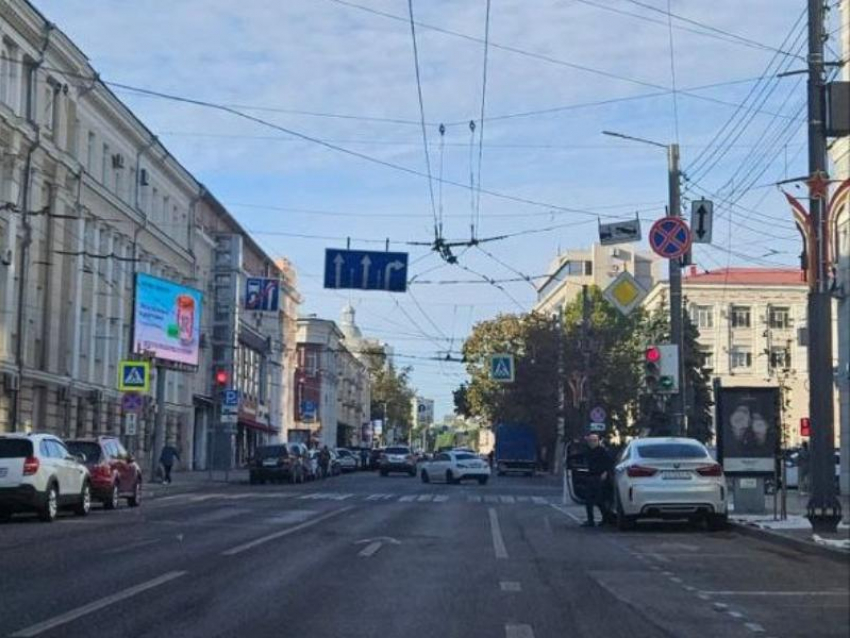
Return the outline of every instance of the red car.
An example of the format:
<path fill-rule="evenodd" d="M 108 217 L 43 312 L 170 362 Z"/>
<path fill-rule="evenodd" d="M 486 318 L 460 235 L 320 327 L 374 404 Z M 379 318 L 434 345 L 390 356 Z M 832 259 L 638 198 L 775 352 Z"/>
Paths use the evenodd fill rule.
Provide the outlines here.
<path fill-rule="evenodd" d="M 92 438 L 68 440 L 66 446 L 73 455 L 82 454 L 85 458 L 84 462 L 90 471 L 92 495 L 94 499 L 101 501 L 106 509 L 116 509 L 121 498 L 126 498 L 130 507 L 140 506 L 142 495 L 142 471 L 132 455 L 124 448 L 117 437 L 107 436 L 99 436 Z"/>

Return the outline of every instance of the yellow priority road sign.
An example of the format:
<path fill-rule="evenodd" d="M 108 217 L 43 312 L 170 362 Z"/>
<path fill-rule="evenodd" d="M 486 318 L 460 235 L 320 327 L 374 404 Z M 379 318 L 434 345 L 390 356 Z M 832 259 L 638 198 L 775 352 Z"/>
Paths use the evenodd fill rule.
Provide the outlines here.
<path fill-rule="evenodd" d="M 135 392 L 147 393 L 150 389 L 150 363 L 146 361 L 120 361 L 118 368 L 118 390 L 126 392 L 130 391 Z"/>
<path fill-rule="evenodd" d="M 641 303 L 648 293 L 629 272 L 624 271 L 617 277 L 612 282 L 603 292 L 603 296 L 606 300 L 617 308 L 623 315 L 627 316 Z"/>

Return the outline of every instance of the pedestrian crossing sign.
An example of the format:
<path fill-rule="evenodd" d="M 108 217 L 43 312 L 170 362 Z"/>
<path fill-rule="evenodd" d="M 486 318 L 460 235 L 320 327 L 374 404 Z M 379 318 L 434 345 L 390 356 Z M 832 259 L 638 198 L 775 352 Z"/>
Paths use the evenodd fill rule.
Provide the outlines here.
<path fill-rule="evenodd" d="M 146 361 L 119 361 L 118 390 L 125 392 L 129 391 L 147 393 L 150 389 L 150 363 Z"/>
<path fill-rule="evenodd" d="M 491 356 L 491 379 L 498 382 L 507 383 L 515 382 L 515 373 L 514 358 L 512 354 L 495 354 Z"/>

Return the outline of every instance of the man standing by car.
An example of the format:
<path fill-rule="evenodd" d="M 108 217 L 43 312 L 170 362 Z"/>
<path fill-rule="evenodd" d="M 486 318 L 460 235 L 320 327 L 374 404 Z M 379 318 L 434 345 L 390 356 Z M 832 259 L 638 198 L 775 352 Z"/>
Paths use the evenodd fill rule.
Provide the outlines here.
<path fill-rule="evenodd" d="M 319 453 L 319 457 L 318 459 L 321 470 L 321 474 L 322 478 L 326 478 L 329 476 L 330 458 L 330 453 L 326 444 Z"/>
<path fill-rule="evenodd" d="M 594 506 L 600 510 L 602 519 L 599 524 L 604 523 L 607 515 L 605 492 L 605 486 L 611 470 L 611 459 L 607 451 L 601 446 L 599 437 L 595 434 L 591 434 L 586 437 L 587 446 L 586 459 L 588 474 L 586 489 L 586 498 L 585 503 L 587 518 L 586 522 L 581 525 L 585 527 L 595 527 Z"/>
<path fill-rule="evenodd" d="M 163 484 L 171 484 L 171 472 L 175 459 L 180 460 L 180 455 L 176 448 L 168 444 L 166 444 L 163 448 L 160 455 L 160 463 L 163 468 Z"/>

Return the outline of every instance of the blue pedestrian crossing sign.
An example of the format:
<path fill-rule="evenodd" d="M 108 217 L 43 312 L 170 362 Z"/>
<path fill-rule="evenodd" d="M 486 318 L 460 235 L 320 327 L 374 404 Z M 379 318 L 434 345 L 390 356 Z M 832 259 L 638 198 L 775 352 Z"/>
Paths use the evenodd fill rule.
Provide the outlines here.
<path fill-rule="evenodd" d="M 499 382 L 506 383 L 514 382 L 515 378 L 515 371 L 514 358 L 512 354 L 493 354 L 491 358 L 490 375 L 492 380 Z"/>
<path fill-rule="evenodd" d="M 118 369 L 118 390 L 125 392 L 136 392 L 147 393 L 150 389 L 150 363 L 146 361 L 120 361 Z"/>

